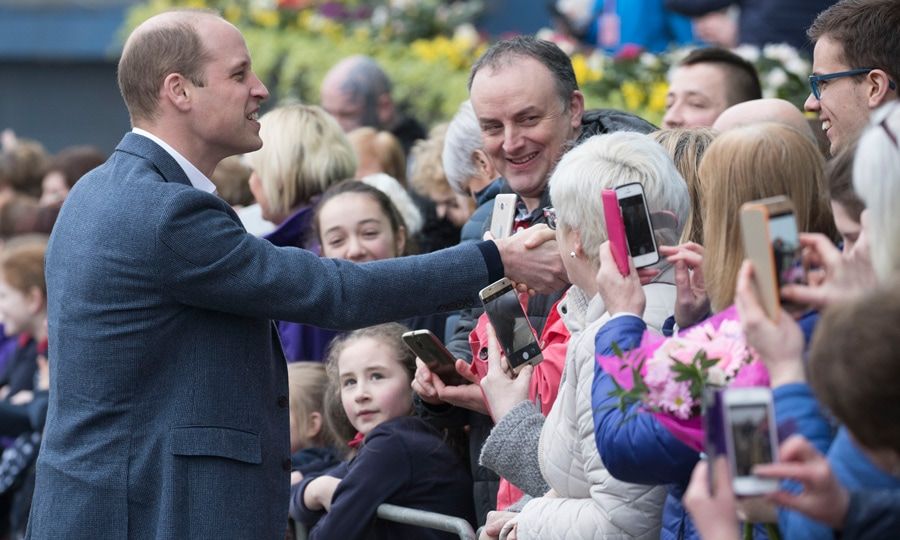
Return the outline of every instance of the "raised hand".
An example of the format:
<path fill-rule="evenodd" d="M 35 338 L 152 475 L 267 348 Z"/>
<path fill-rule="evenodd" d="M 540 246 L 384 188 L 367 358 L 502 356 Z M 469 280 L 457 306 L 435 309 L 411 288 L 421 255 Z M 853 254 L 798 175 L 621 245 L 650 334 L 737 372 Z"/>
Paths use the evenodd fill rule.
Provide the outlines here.
<path fill-rule="evenodd" d="M 630 313 L 642 318 L 646 304 L 646 297 L 641 285 L 640 278 L 634 266 L 633 260 L 629 257 L 629 274 L 623 277 L 620 273 L 613 257 L 609 240 L 600 245 L 600 268 L 597 275 L 597 284 L 598 290 L 608 312 L 612 315 L 619 313 Z"/>
<path fill-rule="evenodd" d="M 680 328 L 686 328 L 699 322 L 710 312 L 710 305 L 705 286 L 703 271 L 703 262 L 704 248 L 693 242 L 689 242 L 676 246 L 659 246 L 660 253 L 666 257 L 668 262 L 674 265 L 676 292 L 675 319 Z"/>

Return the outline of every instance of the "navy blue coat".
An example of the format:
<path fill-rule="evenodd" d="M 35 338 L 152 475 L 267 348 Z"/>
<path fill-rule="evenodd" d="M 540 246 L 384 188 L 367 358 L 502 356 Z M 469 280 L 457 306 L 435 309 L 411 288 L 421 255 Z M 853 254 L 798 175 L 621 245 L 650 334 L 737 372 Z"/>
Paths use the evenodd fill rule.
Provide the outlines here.
<path fill-rule="evenodd" d="M 498 277 L 498 252 L 485 244 L 464 246 L 437 254 L 361 264 L 320 258 L 300 248 L 280 247 L 246 233 L 232 209 L 218 197 L 193 188 L 173 158 L 149 139 L 129 132 L 106 163 L 85 176 L 70 193 L 51 236 L 46 256 L 51 376 L 50 400 L 45 436 L 37 466 L 36 487 L 28 534 L 32 538 L 269 538 L 283 538 L 288 513 L 290 460 L 286 363 L 271 318 L 339 328 L 359 327 L 468 305 L 479 289 Z"/>

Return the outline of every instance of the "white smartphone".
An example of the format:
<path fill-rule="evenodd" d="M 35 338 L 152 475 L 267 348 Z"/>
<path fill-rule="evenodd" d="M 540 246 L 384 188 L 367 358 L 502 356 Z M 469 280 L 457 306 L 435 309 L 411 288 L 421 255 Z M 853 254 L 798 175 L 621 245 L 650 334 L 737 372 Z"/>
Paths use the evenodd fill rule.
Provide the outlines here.
<path fill-rule="evenodd" d="M 516 211 L 517 195 L 513 193 L 502 193 L 495 196 L 491 220 L 490 231 L 494 239 L 504 238 L 511 235 Z"/>
<path fill-rule="evenodd" d="M 655 238 L 650 212 L 646 202 L 643 188 L 640 183 L 630 183 L 619 186 L 615 189 L 623 220 L 630 255 L 634 262 L 635 268 L 643 268 L 657 263 L 660 259 Z"/>
<path fill-rule="evenodd" d="M 536 365 L 543 359 L 541 351 L 533 330 L 522 307 L 515 289 L 508 279 L 504 278 L 480 290 L 479 295 L 483 303 L 489 319 L 495 331 L 497 338 L 511 368 L 517 373 L 526 365 Z"/>
<path fill-rule="evenodd" d="M 745 388 L 727 388 L 722 394 L 723 416 L 726 448 L 731 474 L 734 492 L 737 496 L 754 496 L 778 491 L 779 483 L 777 479 L 760 478 L 752 474 L 752 470 L 755 465 L 773 462 L 778 450 L 778 442 L 771 388 L 765 387 L 747 387 Z"/>

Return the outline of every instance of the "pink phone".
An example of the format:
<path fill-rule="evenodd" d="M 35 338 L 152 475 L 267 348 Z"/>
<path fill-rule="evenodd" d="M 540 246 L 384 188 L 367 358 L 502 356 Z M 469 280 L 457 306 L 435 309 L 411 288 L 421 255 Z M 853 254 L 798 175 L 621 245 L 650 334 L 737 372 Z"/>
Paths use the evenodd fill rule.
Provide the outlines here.
<path fill-rule="evenodd" d="M 624 223 L 620 208 L 616 191 L 611 189 L 602 189 L 602 198 L 605 223 L 613 257 L 620 272 L 624 276 L 629 275 L 628 248 Z"/>

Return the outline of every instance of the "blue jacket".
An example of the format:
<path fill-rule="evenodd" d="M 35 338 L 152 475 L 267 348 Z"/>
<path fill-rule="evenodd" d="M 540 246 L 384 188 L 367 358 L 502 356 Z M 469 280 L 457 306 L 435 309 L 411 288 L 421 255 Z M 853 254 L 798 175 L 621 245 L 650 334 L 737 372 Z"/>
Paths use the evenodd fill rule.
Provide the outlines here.
<path fill-rule="evenodd" d="M 670 485 L 670 491 L 664 507 L 661 539 L 700 538 L 680 501 L 699 456 L 697 452 L 680 441 L 651 415 L 639 411 L 637 404 L 624 412 L 616 408 L 617 399 L 608 396 L 614 388 L 613 379 L 597 365 L 592 390 L 596 444 L 604 463 L 611 474 L 622 481 L 646 484 Z M 639 344 L 647 324 L 636 316 L 624 315 L 615 317 L 600 329 L 596 336 L 596 352 L 600 355 L 613 355 L 613 342 L 622 350 L 629 350 Z"/>
<path fill-rule="evenodd" d="M 673 45 L 684 45 L 693 41 L 692 25 L 689 18 L 665 9 L 662 0 L 616 0 L 615 11 L 620 23 L 618 44 L 604 49 L 608 52 L 615 54 L 626 44 L 637 45 L 650 52 L 661 53 Z M 590 44 L 601 46 L 600 37 L 600 18 L 604 12 L 604 5 L 612 0 L 596 0 L 594 7 L 594 19 L 589 26 L 585 40 Z"/>
<path fill-rule="evenodd" d="M 381 423 L 366 436 L 364 444 L 355 458 L 324 473 L 341 480 L 333 496 L 330 512 L 309 510 L 302 501 L 305 488 L 315 477 L 311 475 L 292 488 L 291 515 L 296 521 L 310 527 L 309 538 L 352 540 L 368 538 L 387 539 L 415 538 L 424 540 L 456 538 L 451 534 L 375 519 L 378 505 L 387 503 L 461 517 L 474 524 L 471 477 L 460 459 L 444 442 L 441 435 L 418 417 L 400 417 Z"/>
<path fill-rule="evenodd" d="M 83 177 L 68 195 L 50 238 L 46 254 L 51 383 L 47 421 L 37 466 L 36 486 L 28 532 L 30 538 L 158 539 L 181 538 L 284 538 L 289 498 L 290 453 L 287 370 L 272 318 L 343 328 L 360 327 L 425 313 L 459 308 L 473 301 L 477 290 L 496 279 L 499 256 L 490 244 L 467 245 L 435 254 L 362 264 L 320 258 L 303 249 L 276 246 L 246 233 L 234 211 L 218 197 L 194 188 L 176 160 L 149 139 L 129 132 L 106 163 Z"/>

